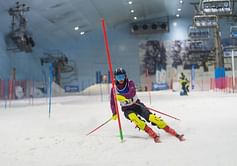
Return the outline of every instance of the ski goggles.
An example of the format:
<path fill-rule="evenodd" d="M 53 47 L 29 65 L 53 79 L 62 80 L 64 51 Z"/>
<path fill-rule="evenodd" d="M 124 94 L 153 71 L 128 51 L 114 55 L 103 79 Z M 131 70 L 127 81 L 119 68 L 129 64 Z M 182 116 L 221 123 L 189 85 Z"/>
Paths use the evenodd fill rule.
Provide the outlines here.
<path fill-rule="evenodd" d="M 116 75 L 115 78 L 117 81 L 125 80 L 125 76 L 126 78 L 125 74 L 118 74 L 120 75 Z"/>

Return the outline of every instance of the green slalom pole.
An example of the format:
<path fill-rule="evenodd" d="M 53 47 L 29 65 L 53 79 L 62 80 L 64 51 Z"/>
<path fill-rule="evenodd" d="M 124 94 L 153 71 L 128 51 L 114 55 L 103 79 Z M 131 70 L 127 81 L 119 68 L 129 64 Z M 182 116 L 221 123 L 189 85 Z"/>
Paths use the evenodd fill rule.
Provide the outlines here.
<path fill-rule="evenodd" d="M 108 40 L 106 30 L 105 21 L 106 20 L 102 19 L 102 28 L 104 36 L 104 40 L 106 49 L 107 56 L 108 66 L 109 64 L 110 77 L 112 81 L 112 91 L 114 99 L 115 106 L 117 117 L 118 115 L 118 121 L 119 131 L 121 142 L 123 142 L 123 134 L 121 124 L 119 112 L 118 105 L 115 93 L 115 84 L 113 75 L 113 71 L 111 59 L 109 48 Z"/>

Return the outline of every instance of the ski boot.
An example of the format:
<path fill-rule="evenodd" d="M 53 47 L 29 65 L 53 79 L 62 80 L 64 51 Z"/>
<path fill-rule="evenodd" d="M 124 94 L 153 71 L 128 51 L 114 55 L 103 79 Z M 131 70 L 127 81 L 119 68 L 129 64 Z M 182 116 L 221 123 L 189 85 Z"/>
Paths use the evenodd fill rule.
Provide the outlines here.
<path fill-rule="evenodd" d="M 160 137 L 158 136 L 154 138 L 154 142 L 157 143 L 161 143 Z"/>
<path fill-rule="evenodd" d="M 177 132 L 173 129 L 168 126 L 167 125 L 164 129 L 166 132 L 174 136 L 180 140 L 178 141 L 185 141 L 184 135 L 182 134 L 177 134 Z"/>
<path fill-rule="evenodd" d="M 157 143 L 161 143 L 160 138 L 150 127 L 146 125 L 144 129 L 145 132 L 149 134 L 148 135 L 152 138 L 153 138 L 154 142 Z"/>

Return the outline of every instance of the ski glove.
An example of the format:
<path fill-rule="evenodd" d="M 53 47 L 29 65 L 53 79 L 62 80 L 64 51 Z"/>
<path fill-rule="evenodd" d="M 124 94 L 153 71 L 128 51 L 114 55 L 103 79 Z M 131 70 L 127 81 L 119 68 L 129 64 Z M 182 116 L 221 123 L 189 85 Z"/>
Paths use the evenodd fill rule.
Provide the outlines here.
<path fill-rule="evenodd" d="M 118 101 L 123 102 L 127 102 L 128 104 L 129 101 L 130 100 L 125 97 L 121 95 L 117 94 L 116 97 Z"/>
<path fill-rule="evenodd" d="M 113 120 L 117 120 L 118 117 L 117 114 L 113 114 L 112 117 Z"/>

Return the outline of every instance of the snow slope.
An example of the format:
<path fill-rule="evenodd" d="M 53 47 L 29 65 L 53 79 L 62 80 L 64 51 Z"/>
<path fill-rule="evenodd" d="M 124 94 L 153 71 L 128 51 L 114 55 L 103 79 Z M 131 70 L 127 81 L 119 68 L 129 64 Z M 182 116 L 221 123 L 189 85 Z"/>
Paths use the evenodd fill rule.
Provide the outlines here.
<path fill-rule="evenodd" d="M 10 107 L 4 108 L 4 101 L 0 102 L 0 166 L 112 166 L 152 166 L 156 165 L 171 166 L 236 166 L 237 162 L 236 156 L 237 152 L 237 94 L 229 94 L 217 92 L 191 92 L 189 96 L 179 96 L 178 92 L 162 91 L 162 92 L 151 92 L 151 105 L 150 103 L 148 93 L 138 93 L 138 96 L 143 100 L 145 104 L 165 113 L 178 117 L 182 121 L 178 121 L 162 115 L 162 117 L 168 124 L 179 132 L 185 134 L 186 141 L 182 142 L 153 126 L 153 129 L 159 133 L 161 137 L 162 143 L 156 144 L 149 137 L 146 133 L 135 129 L 134 125 L 124 118 L 122 112 L 120 112 L 122 126 L 125 141 L 121 144 L 120 140 L 117 121 L 112 121 L 107 124 L 95 132 L 88 136 L 85 135 L 111 117 L 110 109 L 108 99 L 104 96 L 102 101 L 101 96 L 79 96 L 57 97 L 52 99 L 52 108 L 51 117 L 49 120 L 47 99 L 37 99 L 31 104 L 27 101 L 12 101 Z"/>

